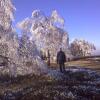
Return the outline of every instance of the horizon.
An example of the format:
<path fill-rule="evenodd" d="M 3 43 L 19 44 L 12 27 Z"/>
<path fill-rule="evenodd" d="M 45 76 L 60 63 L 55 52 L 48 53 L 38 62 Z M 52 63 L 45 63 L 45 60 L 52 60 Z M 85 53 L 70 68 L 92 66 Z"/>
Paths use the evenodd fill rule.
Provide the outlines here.
<path fill-rule="evenodd" d="M 49 16 L 52 11 L 53 10 L 57 10 L 60 16 L 64 18 L 65 22 L 65 28 L 64 28 L 66 32 L 68 32 L 70 40 L 71 41 L 75 39 L 75 38 L 79 39 L 83 39 L 92 43 L 96 46 L 98 52 L 99 49 L 100 51 L 100 43 L 99 45 L 100 39 L 99 40 L 100 34 L 100 29 L 99 31 L 100 22 L 99 17 L 100 19 L 100 5 L 99 7 L 100 1 L 98 0 L 74 0 L 76 1 L 70 0 L 55 1 L 51 0 L 50 1 L 44 0 L 42 0 L 42 3 L 41 0 L 20 0 L 22 1 L 17 0 L 13 0 L 14 5 L 16 9 L 15 14 L 15 22 L 13 23 L 14 27 L 15 27 L 17 23 L 23 20 L 24 18 L 32 16 L 31 15 L 32 11 L 38 9 L 44 12 L 46 16 Z M 21 32 L 17 29 L 16 29 L 19 34 Z"/>

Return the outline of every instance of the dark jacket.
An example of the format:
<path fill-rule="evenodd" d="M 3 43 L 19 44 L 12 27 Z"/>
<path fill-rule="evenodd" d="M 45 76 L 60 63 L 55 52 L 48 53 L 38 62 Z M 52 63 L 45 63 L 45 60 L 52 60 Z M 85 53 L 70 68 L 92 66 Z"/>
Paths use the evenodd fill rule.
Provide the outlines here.
<path fill-rule="evenodd" d="M 66 61 L 66 57 L 64 52 L 63 51 L 59 51 L 57 54 L 57 63 L 62 64 L 60 63 L 65 63 Z"/>

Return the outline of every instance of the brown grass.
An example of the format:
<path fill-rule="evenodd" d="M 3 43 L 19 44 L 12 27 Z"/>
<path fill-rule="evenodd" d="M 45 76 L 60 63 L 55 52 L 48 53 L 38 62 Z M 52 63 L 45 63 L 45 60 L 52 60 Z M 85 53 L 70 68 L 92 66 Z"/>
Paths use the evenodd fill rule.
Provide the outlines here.
<path fill-rule="evenodd" d="M 87 59 L 83 59 L 83 60 L 72 61 L 68 62 L 65 63 L 66 68 L 69 67 L 76 66 L 76 67 L 89 68 L 100 71 L 100 60 Z M 51 63 L 51 66 L 48 67 L 55 69 L 59 67 L 59 65 L 55 63 Z"/>

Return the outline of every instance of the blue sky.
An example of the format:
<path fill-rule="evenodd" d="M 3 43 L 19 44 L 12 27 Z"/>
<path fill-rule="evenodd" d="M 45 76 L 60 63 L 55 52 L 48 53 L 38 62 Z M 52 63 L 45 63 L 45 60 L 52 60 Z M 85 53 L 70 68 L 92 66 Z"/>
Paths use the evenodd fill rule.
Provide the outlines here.
<path fill-rule="evenodd" d="M 39 9 L 43 11 L 46 15 L 50 15 L 51 11 L 56 9 L 60 15 L 64 18 L 65 22 L 65 30 L 69 33 L 70 41 L 76 38 L 83 39 L 87 40 L 93 43 L 99 48 L 100 48 L 100 16 L 100 0 L 13 0 L 14 4 L 16 8 L 15 16 L 15 20 L 14 24 L 15 24 L 20 21 L 27 17 L 31 16 L 32 11 L 36 9 Z"/>

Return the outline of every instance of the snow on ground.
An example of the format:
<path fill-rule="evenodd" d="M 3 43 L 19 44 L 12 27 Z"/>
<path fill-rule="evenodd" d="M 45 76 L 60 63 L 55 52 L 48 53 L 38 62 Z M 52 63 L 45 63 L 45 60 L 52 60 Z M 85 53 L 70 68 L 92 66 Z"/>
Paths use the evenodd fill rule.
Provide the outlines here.
<path fill-rule="evenodd" d="M 64 76 L 66 79 L 71 77 L 69 76 L 73 74 L 73 78 L 80 77 L 81 79 L 81 77 L 85 79 L 85 78 L 89 79 L 87 78 L 95 78 L 95 80 L 97 76 L 100 77 L 100 74 L 93 70 L 84 68 L 78 68 L 80 67 L 76 68 L 78 67 L 74 68 L 67 68 L 65 72 L 61 73 L 59 69 L 55 70 L 52 70 L 52 69 L 48 71 L 47 77 L 48 75 L 51 79 L 58 80 L 62 80 Z M 100 79 L 99 77 L 98 81 Z M 75 75 L 77 76 L 74 76 Z"/>

